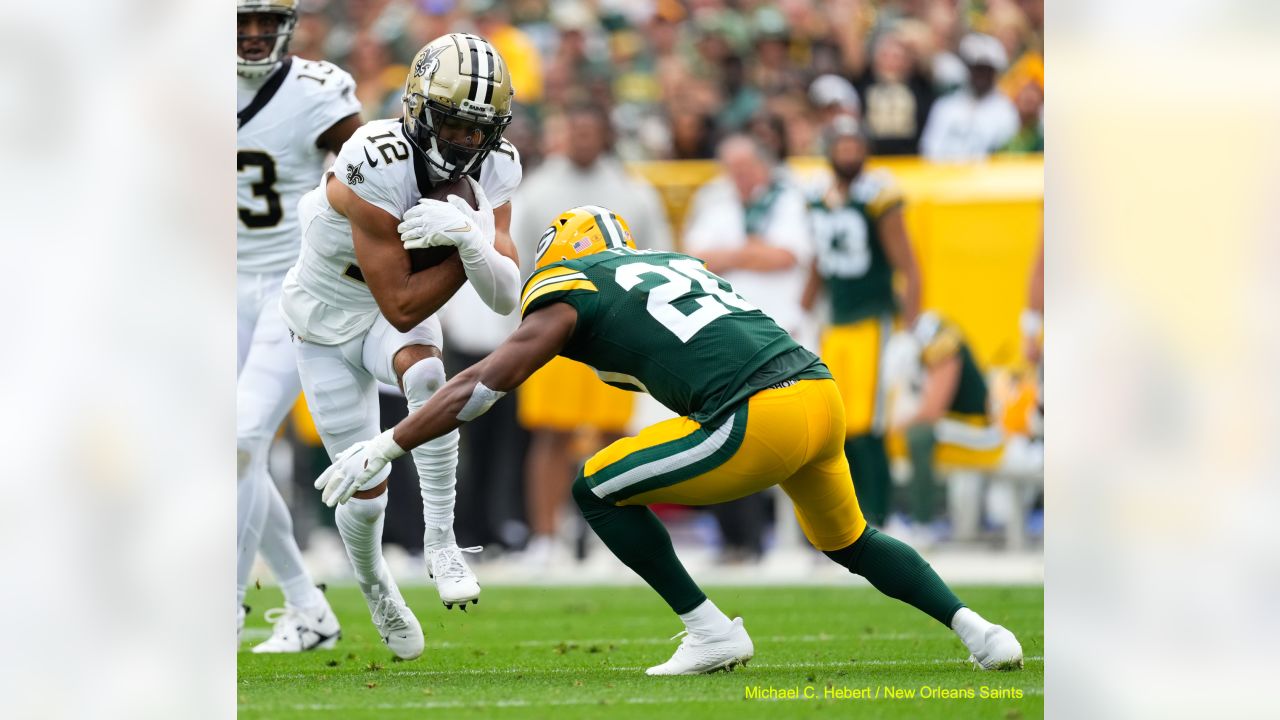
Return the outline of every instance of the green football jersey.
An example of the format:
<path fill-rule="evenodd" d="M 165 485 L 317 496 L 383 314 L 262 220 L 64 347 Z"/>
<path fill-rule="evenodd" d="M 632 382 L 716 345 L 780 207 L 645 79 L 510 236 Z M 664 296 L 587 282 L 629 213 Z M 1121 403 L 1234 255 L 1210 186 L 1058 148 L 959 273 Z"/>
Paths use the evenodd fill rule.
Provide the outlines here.
<path fill-rule="evenodd" d="M 817 265 L 832 305 L 832 321 L 836 324 L 850 324 L 869 317 L 896 312 L 896 301 L 893 290 L 893 269 L 884 251 L 877 223 L 886 213 L 902 205 L 902 196 L 889 177 L 882 173 L 863 173 L 850 186 L 847 197 L 841 198 L 833 192 L 809 202 L 811 225 L 817 252 Z"/>
<path fill-rule="evenodd" d="M 928 367 L 953 356 L 958 356 L 961 364 L 960 375 L 952 402 L 948 408 L 949 413 L 968 415 L 987 415 L 988 390 L 984 377 L 958 327 L 929 311 L 921 315 L 913 331 L 921 347 L 921 358 L 924 365 Z"/>
<path fill-rule="evenodd" d="M 823 361 L 797 343 L 769 317 L 739 296 L 725 280 L 709 272 L 701 260 L 676 253 L 618 248 L 577 259 L 557 262 L 535 272 L 526 283 L 522 295 L 522 317 L 556 301 L 571 304 L 579 313 L 575 331 L 560 354 L 592 367 L 606 383 L 629 390 L 647 392 L 672 411 L 713 427 L 738 405 L 757 391 L 788 379 L 831 378 Z"/>

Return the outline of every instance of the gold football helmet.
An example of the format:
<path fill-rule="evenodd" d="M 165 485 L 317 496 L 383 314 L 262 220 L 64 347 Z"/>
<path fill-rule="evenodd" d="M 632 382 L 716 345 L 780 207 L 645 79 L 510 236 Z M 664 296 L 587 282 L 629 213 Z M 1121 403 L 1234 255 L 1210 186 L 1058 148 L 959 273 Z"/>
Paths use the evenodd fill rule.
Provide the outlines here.
<path fill-rule="evenodd" d="M 490 151 L 499 145 L 502 135 L 512 118 L 513 86 L 505 62 L 491 44 L 477 36 L 464 33 L 452 33 L 436 39 L 422 48 L 414 58 L 407 79 L 403 101 L 405 134 L 424 156 L 436 180 L 456 180 L 478 168 Z"/>
<path fill-rule="evenodd" d="M 238 74 L 247 78 L 261 77 L 271 72 L 288 51 L 288 47 L 296 24 L 298 0 L 237 0 L 237 8 L 238 22 L 242 22 L 248 15 L 259 14 L 275 15 L 279 19 L 275 32 L 251 35 L 237 33 L 237 44 Z M 240 54 L 244 51 L 241 45 L 249 41 L 260 41 L 270 44 L 271 49 L 265 57 L 255 60 L 247 60 Z"/>
<path fill-rule="evenodd" d="M 565 211 L 554 220 L 540 238 L 536 251 L 535 270 L 565 259 L 576 259 L 607 250 L 626 247 L 635 250 L 636 245 L 628 224 L 622 217 L 601 206 L 588 205 L 576 207 Z"/>

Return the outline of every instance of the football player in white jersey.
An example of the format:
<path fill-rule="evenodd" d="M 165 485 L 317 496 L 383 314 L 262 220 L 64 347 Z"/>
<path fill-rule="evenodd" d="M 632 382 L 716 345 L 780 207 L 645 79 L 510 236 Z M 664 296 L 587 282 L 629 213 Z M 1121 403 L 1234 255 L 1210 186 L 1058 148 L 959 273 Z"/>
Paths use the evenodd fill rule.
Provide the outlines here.
<path fill-rule="evenodd" d="M 516 249 L 509 236 L 510 198 L 522 176 L 517 151 L 500 137 L 511 119 L 513 89 L 506 65 L 494 48 L 479 36 L 457 33 L 439 37 L 417 53 L 406 80 L 403 120 L 377 120 L 362 126 L 343 147 L 318 188 L 308 193 L 299 204 L 303 235 L 302 252 L 284 282 L 280 307 L 293 334 L 301 381 L 317 428 L 332 459 L 379 434 L 377 381 L 397 385 L 404 391 L 411 411 L 422 406 L 445 381 L 440 324 L 434 314 L 468 280 L 488 306 L 504 316 L 515 309 L 520 288 Z M 406 605 L 383 560 L 381 547 L 387 472 L 380 472 L 336 512 L 336 522 L 376 625 L 385 643 L 404 660 L 421 655 L 424 642 L 420 624 Z M 414 449 L 413 460 L 419 475 L 426 527 L 424 542 L 429 571 L 447 608 L 477 601 L 481 588 L 461 555 L 479 548 L 459 549 L 453 531 L 458 434 L 454 432 Z M 457 252 L 438 264 L 415 272 L 408 250 L 442 245 L 453 246 Z M 437 185 L 468 182 L 480 207 L 476 211 L 456 195 L 448 202 L 425 198 Z"/>
<path fill-rule="evenodd" d="M 318 647 L 331 647 L 339 637 L 339 624 L 320 590 L 316 587 L 303 565 L 287 507 L 267 471 L 267 455 L 272 439 L 300 390 L 296 362 L 279 309 L 278 299 L 284 274 L 297 258 L 300 236 L 296 210 L 298 199 L 319 180 L 327 152 L 336 152 L 361 124 L 354 82 L 347 73 L 326 62 L 309 61 L 286 55 L 295 20 L 295 0 L 238 0 L 238 241 L 237 252 L 238 372 L 237 405 L 238 485 L 237 587 L 241 629 L 246 609 L 243 603 L 252 565 L 259 548 L 284 592 L 286 607 L 266 613 L 275 626 L 271 637 L 254 648 L 254 652 L 297 652 Z"/>

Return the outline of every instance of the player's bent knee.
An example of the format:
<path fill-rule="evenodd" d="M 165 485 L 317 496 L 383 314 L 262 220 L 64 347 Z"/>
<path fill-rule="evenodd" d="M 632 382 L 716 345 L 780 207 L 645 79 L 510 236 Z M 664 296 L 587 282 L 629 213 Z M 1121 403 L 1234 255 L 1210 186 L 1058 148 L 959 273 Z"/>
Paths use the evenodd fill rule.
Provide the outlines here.
<path fill-rule="evenodd" d="M 446 381 L 445 368 L 440 358 L 432 356 L 418 361 L 407 369 L 403 374 L 401 379 L 405 395 L 410 402 L 419 403 L 425 403 Z"/>

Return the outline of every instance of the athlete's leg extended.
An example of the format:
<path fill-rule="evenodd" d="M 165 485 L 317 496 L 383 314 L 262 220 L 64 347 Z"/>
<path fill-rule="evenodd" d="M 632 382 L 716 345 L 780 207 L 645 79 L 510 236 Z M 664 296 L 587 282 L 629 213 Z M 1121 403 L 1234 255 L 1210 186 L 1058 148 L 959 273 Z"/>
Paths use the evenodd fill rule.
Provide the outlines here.
<path fill-rule="evenodd" d="M 443 436 L 414 448 L 411 453 L 419 478 L 425 525 L 424 546 L 430 573 L 435 580 L 443 603 L 448 607 L 473 603 L 479 598 L 480 588 L 474 575 L 462 558 L 461 552 L 479 551 L 479 548 L 458 549 L 453 529 L 459 432 L 455 430 Z M 433 316 L 406 333 L 398 332 L 380 317 L 371 329 L 363 351 L 365 365 L 380 381 L 398 384 L 406 396 L 410 413 L 421 408 L 445 382 L 446 376 L 441 356 L 442 334 L 438 320 Z"/>
<path fill-rule="evenodd" d="M 265 517 L 261 527 L 261 551 L 282 589 L 287 604 L 296 608 L 315 608 L 327 604 L 307 573 L 292 530 L 292 520 L 287 507 L 267 469 L 267 454 L 277 430 L 300 392 L 295 352 L 292 348 L 273 293 L 261 308 L 254 335 L 237 387 L 237 439 L 241 483 L 253 484 L 259 500 L 265 504 Z"/>
<path fill-rule="evenodd" d="M 242 608 L 240 622 L 243 626 L 243 604 L 250 574 L 260 543 L 267 510 L 267 502 L 264 485 L 254 482 L 245 482 L 253 477 L 250 468 L 253 457 L 251 448 L 240 446 L 238 450 L 237 465 L 237 605 Z M 238 379 L 248 357 L 262 304 L 260 275 L 242 273 L 237 276 L 237 375 Z"/>
<path fill-rule="evenodd" d="M 407 607 L 382 555 L 382 534 L 385 510 L 388 499 L 386 478 L 391 469 L 386 469 L 370 479 L 352 499 L 336 508 L 335 519 L 356 578 L 383 639 L 398 656 L 407 659 L 420 656 L 424 643 L 421 627 Z M 377 388 L 373 376 L 361 366 L 360 352 L 364 338 L 357 338 L 337 347 L 295 341 L 299 374 L 316 427 L 332 460 L 354 443 L 372 438 L 379 432 L 378 421 Z"/>
<path fill-rule="evenodd" d="M 748 660 L 754 651 L 740 620 L 730 621 L 697 587 L 677 558 L 665 529 L 646 505 L 658 502 L 704 505 L 736 499 L 767 488 L 805 462 L 809 430 L 795 396 L 804 382 L 761 392 L 713 427 L 704 427 L 689 418 L 675 418 L 647 428 L 636 437 L 619 440 L 592 457 L 574 485 L 574 496 L 589 523 L 613 553 L 648 582 L 683 620 L 690 636 L 669 662 L 649 669 L 650 674 L 674 674 L 709 671 Z"/>
<path fill-rule="evenodd" d="M 909 546 L 868 526 L 860 510 L 843 451 L 843 407 L 834 386 L 829 386 L 805 399 L 811 405 L 810 418 L 828 418 L 824 430 L 814 436 L 823 439 L 811 460 L 780 485 L 793 501 L 801 527 L 812 544 L 837 563 L 864 577 L 880 592 L 916 607 L 956 632 L 984 667 L 1012 668 L 1021 666 L 1021 648 L 1008 630 L 989 623 L 967 608 L 920 555 Z"/>

